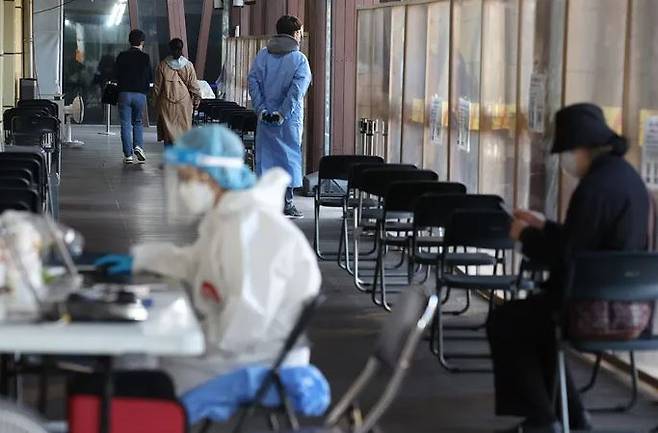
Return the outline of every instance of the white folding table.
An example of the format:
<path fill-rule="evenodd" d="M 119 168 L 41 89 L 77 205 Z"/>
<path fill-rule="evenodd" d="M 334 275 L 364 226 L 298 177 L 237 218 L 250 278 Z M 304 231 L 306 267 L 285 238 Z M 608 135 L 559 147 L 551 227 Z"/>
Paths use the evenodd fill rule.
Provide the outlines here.
<path fill-rule="evenodd" d="M 103 322 L 80 322 L 0 323 L 0 354 L 6 355 L 15 354 L 92 356 L 101 360 L 106 380 L 102 398 L 103 402 L 100 421 L 101 433 L 109 432 L 109 408 L 112 392 L 112 359 L 119 356 L 137 354 L 159 356 L 195 356 L 203 354 L 205 350 L 204 334 L 185 293 L 179 289 L 166 291 L 153 291 L 150 296 L 152 303 L 147 320 L 137 323 Z M 2 382 L 7 379 L 2 371 Z"/>

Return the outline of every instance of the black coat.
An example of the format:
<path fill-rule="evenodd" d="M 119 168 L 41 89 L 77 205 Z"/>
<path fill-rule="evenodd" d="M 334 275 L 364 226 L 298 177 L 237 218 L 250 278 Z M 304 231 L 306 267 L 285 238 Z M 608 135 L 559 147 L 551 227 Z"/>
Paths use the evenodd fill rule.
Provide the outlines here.
<path fill-rule="evenodd" d="M 614 250 L 618 251 L 645 250 L 648 244 L 649 195 L 642 179 L 633 167 L 621 157 L 610 155 L 604 155 L 594 160 L 589 171 L 581 180 L 570 201 L 564 225 L 549 221 L 543 230 L 529 228 L 523 231 L 521 238 L 524 253 L 528 258 L 549 265 L 551 275 L 547 289 L 554 302 L 561 303 L 569 263 L 575 254 L 586 251 Z"/>
<path fill-rule="evenodd" d="M 117 80 L 118 88 L 119 92 L 131 92 L 148 94 L 150 90 L 150 85 L 153 81 L 153 70 L 151 66 L 149 55 L 136 48 L 132 47 L 129 50 L 122 52 L 117 56 L 114 73 Z"/>

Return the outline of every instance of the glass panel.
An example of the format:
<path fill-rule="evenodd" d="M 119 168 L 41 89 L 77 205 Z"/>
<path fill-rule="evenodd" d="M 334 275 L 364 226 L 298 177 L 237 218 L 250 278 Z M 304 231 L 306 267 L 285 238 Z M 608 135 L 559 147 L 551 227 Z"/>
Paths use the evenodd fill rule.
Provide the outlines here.
<path fill-rule="evenodd" d="M 375 92 L 375 70 L 387 69 L 389 68 L 381 68 L 382 65 L 376 65 L 374 57 L 377 46 L 373 40 L 378 36 L 374 33 L 373 24 L 373 16 L 376 11 L 370 10 L 363 10 L 358 12 L 357 47 L 356 106 L 356 110 L 357 120 L 362 119 L 369 119 L 373 118 L 373 96 Z M 357 153 L 365 153 L 364 144 L 365 136 L 359 135 L 358 145 L 356 149 Z"/>
<path fill-rule="evenodd" d="M 146 35 L 144 50 L 150 56 L 153 68 L 156 68 L 159 62 L 167 56 L 169 52 L 168 48 L 169 34 L 167 8 L 162 6 L 159 0 L 139 0 L 137 3 L 139 21 L 137 27 L 144 31 Z M 150 119 L 156 120 L 157 116 L 155 109 L 155 104 L 148 104 L 149 114 Z"/>
<path fill-rule="evenodd" d="M 516 0 L 485 0 L 482 21 L 482 31 L 486 36 L 483 40 L 480 127 L 480 192 L 499 195 L 509 203 L 513 203 L 514 197 L 515 148 L 516 122 L 516 112 L 518 13 Z"/>
<path fill-rule="evenodd" d="M 113 75 L 112 69 L 116 56 L 123 50 L 128 48 L 128 34 L 130 30 L 127 3 L 122 1 L 108 0 L 98 0 L 93 3 L 83 2 L 70 2 L 65 4 L 64 13 L 65 18 L 64 41 L 63 89 L 67 105 L 79 94 L 83 98 L 85 105 L 85 124 L 104 124 L 103 107 L 101 100 L 103 86 Z M 116 111 L 112 118 L 118 119 Z"/>
<path fill-rule="evenodd" d="M 658 90 L 655 79 L 658 74 L 658 33 L 655 28 L 658 17 L 658 3 L 654 0 L 634 0 L 632 8 L 633 12 L 631 28 L 630 67 L 630 76 L 626 78 L 629 86 L 628 105 L 628 117 L 625 121 L 625 134 L 630 140 L 631 150 L 629 154 L 629 159 L 642 173 L 648 187 L 655 197 L 658 198 L 658 143 L 655 132 L 658 125 Z M 640 368 L 654 377 L 658 377 L 658 354 L 649 352 L 637 353 L 636 360 Z"/>
<path fill-rule="evenodd" d="M 405 49 L 405 7 L 396 7 L 391 9 L 390 42 L 390 69 L 389 92 L 388 130 L 387 159 L 388 162 L 401 162 L 402 121 L 404 69 L 405 63 L 404 57 Z"/>
<path fill-rule="evenodd" d="M 425 130 L 423 155 L 424 159 L 424 167 L 437 171 L 441 180 L 448 180 L 447 159 L 447 142 L 449 83 L 449 44 L 450 6 L 449 1 L 435 3 L 428 6 L 427 43 L 427 72 L 425 98 Z"/>
<path fill-rule="evenodd" d="M 603 107 L 609 125 L 620 133 L 622 129 L 622 118 L 624 58 L 627 2 L 615 0 L 570 0 L 568 29 L 567 50 L 565 105 L 581 102 L 593 102 Z M 571 195 L 576 185 L 574 178 L 564 175 L 562 182 L 561 201 L 562 205 L 561 210 L 565 212 Z"/>
<path fill-rule="evenodd" d="M 467 187 L 469 192 L 478 192 L 479 146 L 479 111 L 480 93 L 482 0 L 454 0 L 453 32 L 452 89 L 450 159 L 450 176 L 451 180 L 464 183 Z"/>
<path fill-rule="evenodd" d="M 402 160 L 407 163 L 414 164 L 420 167 L 423 163 L 423 147 L 425 116 L 425 85 L 427 42 L 427 5 L 408 6 L 407 10 L 405 60 L 403 96 L 404 100 L 402 140 Z"/>

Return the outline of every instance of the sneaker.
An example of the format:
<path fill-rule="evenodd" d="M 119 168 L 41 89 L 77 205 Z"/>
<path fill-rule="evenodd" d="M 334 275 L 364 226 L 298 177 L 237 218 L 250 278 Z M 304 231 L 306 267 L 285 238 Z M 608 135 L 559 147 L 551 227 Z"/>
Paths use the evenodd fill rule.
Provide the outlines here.
<path fill-rule="evenodd" d="M 294 205 L 285 208 L 284 211 L 284 215 L 289 218 L 294 219 L 299 219 L 304 218 L 304 216 L 302 212 L 297 209 Z"/>
<path fill-rule="evenodd" d="M 135 163 L 135 159 L 132 155 L 130 156 L 124 157 L 124 164 L 129 165 L 131 165 Z"/>
<path fill-rule="evenodd" d="M 140 163 L 141 164 L 146 162 L 146 156 L 144 150 L 140 147 L 135 147 L 134 150 L 134 152 L 137 158 L 138 163 Z"/>

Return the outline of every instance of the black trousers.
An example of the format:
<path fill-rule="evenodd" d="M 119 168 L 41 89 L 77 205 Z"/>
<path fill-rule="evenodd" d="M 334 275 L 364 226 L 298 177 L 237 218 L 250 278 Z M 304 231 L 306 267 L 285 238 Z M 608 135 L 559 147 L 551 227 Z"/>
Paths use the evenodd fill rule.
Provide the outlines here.
<path fill-rule="evenodd" d="M 488 335 L 493 359 L 496 396 L 496 415 L 525 417 L 531 423 L 543 424 L 557 421 L 555 398 L 557 373 L 555 327 L 552 304 L 546 296 L 535 296 L 524 300 L 508 302 L 494 311 L 488 326 Z M 582 418 L 583 406 L 570 374 L 567 369 L 568 401 L 571 420 Z"/>

